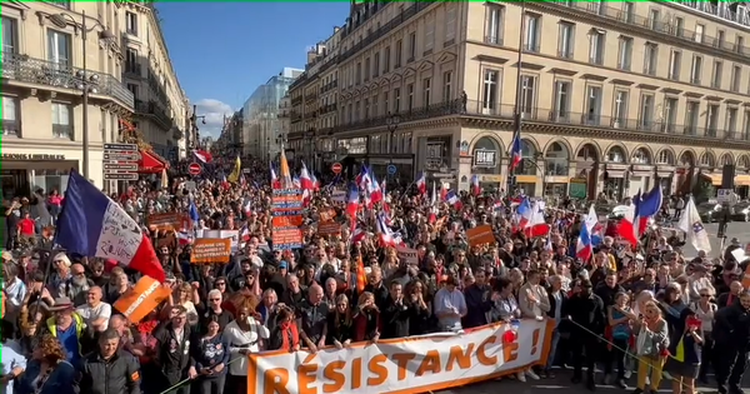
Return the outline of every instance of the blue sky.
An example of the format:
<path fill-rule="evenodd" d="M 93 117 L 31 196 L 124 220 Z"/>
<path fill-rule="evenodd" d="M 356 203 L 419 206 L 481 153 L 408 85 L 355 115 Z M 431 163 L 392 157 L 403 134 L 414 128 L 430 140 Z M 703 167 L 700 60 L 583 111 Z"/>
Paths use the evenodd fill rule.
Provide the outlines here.
<path fill-rule="evenodd" d="M 331 36 L 334 26 L 343 24 L 349 12 L 349 2 L 345 1 L 311 3 L 303 2 L 175 2 L 158 2 L 159 14 L 172 61 L 182 87 L 187 93 L 192 103 L 198 105 L 198 115 L 206 115 L 207 125 L 199 125 L 202 131 L 217 137 L 221 126 L 222 115 L 239 109 L 256 88 L 281 71 L 283 67 L 304 68 L 307 48 Z"/>

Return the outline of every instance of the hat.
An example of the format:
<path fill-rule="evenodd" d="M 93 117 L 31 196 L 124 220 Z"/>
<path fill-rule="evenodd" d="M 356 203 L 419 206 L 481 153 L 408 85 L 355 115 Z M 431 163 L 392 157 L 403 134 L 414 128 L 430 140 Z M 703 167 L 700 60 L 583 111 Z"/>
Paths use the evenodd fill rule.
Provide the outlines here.
<path fill-rule="evenodd" d="M 278 266 L 279 269 L 288 269 L 288 263 L 285 261 L 281 261 Z"/>
<path fill-rule="evenodd" d="M 48 308 L 48 310 L 53 312 L 60 311 L 70 310 L 74 309 L 74 305 L 68 297 L 59 297 L 54 299 L 54 305 Z"/>

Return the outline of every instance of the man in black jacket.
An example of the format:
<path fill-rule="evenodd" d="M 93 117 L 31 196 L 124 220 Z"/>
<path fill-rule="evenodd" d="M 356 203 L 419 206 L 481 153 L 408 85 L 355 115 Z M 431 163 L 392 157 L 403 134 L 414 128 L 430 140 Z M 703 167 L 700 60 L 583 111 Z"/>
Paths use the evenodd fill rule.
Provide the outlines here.
<path fill-rule="evenodd" d="M 385 339 L 398 338 L 409 336 L 410 328 L 409 322 L 412 316 L 417 314 L 413 307 L 404 302 L 403 288 L 402 284 L 394 280 L 390 285 L 390 294 L 388 299 L 382 312 L 382 323 L 383 325 L 381 338 Z"/>
<path fill-rule="evenodd" d="M 719 394 L 739 394 L 743 392 L 740 386 L 745 369 L 748 352 L 750 348 L 750 290 L 746 289 L 739 294 L 738 299 L 731 305 L 716 311 L 712 334 L 715 342 L 714 354 L 718 356 L 714 362 Z"/>
<path fill-rule="evenodd" d="M 110 328 L 101 333 L 98 340 L 99 350 L 84 357 L 80 365 L 80 373 L 81 379 L 79 385 L 82 393 L 91 394 L 141 394 L 140 385 L 141 379 L 139 370 L 140 366 L 136 358 L 126 352 L 119 350 L 120 335 L 114 330 Z"/>
<path fill-rule="evenodd" d="M 195 362 L 190 353 L 190 339 L 193 334 L 187 323 L 187 310 L 182 306 L 174 306 L 171 312 L 172 320 L 156 329 L 153 337 L 157 340 L 156 355 L 156 362 L 165 378 L 161 380 L 163 390 L 187 378 L 194 379 L 197 375 Z M 190 384 L 179 388 L 172 394 L 190 394 Z"/>
<path fill-rule="evenodd" d="M 604 304 L 601 298 L 593 293 L 591 280 L 585 279 L 581 280 L 580 293 L 570 298 L 566 306 L 569 318 L 572 324 L 571 336 L 570 341 L 574 357 L 574 375 L 572 380 L 574 384 L 580 383 L 582 379 L 582 367 L 585 359 L 587 370 L 586 388 L 593 391 L 596 387 L 594 378 L 595 364 L 600 346 L 599 340 L 603 335 L 607 320 Z"/>

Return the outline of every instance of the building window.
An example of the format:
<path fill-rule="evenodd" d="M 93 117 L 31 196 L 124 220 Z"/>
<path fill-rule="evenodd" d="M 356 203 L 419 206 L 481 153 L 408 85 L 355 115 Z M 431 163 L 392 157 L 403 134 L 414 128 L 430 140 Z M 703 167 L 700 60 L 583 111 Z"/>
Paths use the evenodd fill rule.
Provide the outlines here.
<path fill-rule="evenodd" d="M 409 57 L 407 61 L 408 62 L 414 61 L 416 57 L 417 45 L 416 32 L 412 32 L 409 37 Z"/>
<path fill-rule="evenodd" d="M 719 104 L 709 104 L 707 108 L 706 125 L 706 132 L 707 136 L 713 137 L 717 136 L 718 123 L 719 117 Z"/>
<path fill-rule="evenodd" d="M 375 117 L 380 116 L 380 112 L 379 105 L 378 96 L 377 94 L 373 96 L 372 97 L 372 113 L 373 117 Z"/>
<path fill-rule="evenodd" d="M 701 24 L 696 24 L 694 37 L 694 41 L 698 43 L 702 43 L 703 41 L 703 37 L 705 29 L 705 26 Z"/>
<path fill-rule="evenodd" d="M 384 49 L 384 57 L 383 74 L 389 73 L 390 69 L 391 49 L 390 45 Z"/>
<path fill-rule="evenodd" d="M 57 103 L 53 102 L 51 105 L 52 113 L 52 122 L 53 136 L 56 138 L 72 140 L 74 139 L 74 132 L 72 124 L 72 108 L 70 105 L 62 103 Z"/>
<path fill-rule="evenodd" d="M 490 69 L 484 71 L 483 94 L 482 108 L 484 114 L 494 114 L 497 109 L 497 101 L 499 85 L 499 72 L 495 70 L 488 70 Z"/>
<path fill-rule="evenodd" d="M 424 51 L 427 53 L 431 51 L 434 47 L 435 26 L 435 22 L 434 18 L 427 18 L 426 22 L 425 31 Z"/>
<path fill-rule="evenodd" d="M 400 109 L 400 103 L 401 97 L 400 92 L 400 88 L 395 88 L 393 92 L 394 102 L 393 113 L 395 114 L 399 113 Z"/>
<path fill-rule="evenodd" d="M 525 75 L 521 77 L 521 106 L 520 113 L 524 116 L 531 116 L 534 112 L 534 106 L 536 95 L 536 76 L 531 76 Z"/>
<path fill-rule="evenodd" d="M 589 36 L 590 43 L 589 52 L 589 62 L 598 65 L 602 65 L 604 61 L 604 56 L 605 40 L 606 36 L 604 30 L 595 29 L 591 29 Z"/>
<path fill-rule="evenodd" d="M 489 4 L 487 12 L 487 33 L 485 38 L 485 42 L 498 45 L 502 45 L 503 23 L 503 13 L 504 9 L 502 7 L 495 4 Z"/>
<path fill-rule="evenodd" d="M 745 113 L 744 117 L 743 138 L 746 140 L 750 140 L 750 110 L 746 110 Z"/>
<path fill-rule="evenodd" d="M 355 84 L 356 85 L 360 85 L 362 81 L 362 63 L 360 62 L 359 61 L 356 65 Z"/>
<path fill-rule="evenodd" d="M 677 123 L 678 103 L 679 103 L 678 98 L 674 97 L 665 97 L 664 120 L 665 123 L 662 127 L 664 132 L 669 133 L 673 133 L 677 130 L 675 128 Z"/>
<path fill-rule="evenodd" d="M 125 66 L 125 72 L 132 74 L 140 75 L 140 71 L 138 65 L 138 55 L 135 49 L 128 48 L 126 51 Z"/>
<path fill-rule="evenodd" d="M 446 31 L 445 42 L 451 42 L 451 40 L 455 40 L 457 26 L 457 5 L 449 3 L 447 7 L 446 14 Z"/>
<path fill-rule="evenodd" d="M 672 28 L 672 34 L 673 34 L 678 37 L 684 37 L 684 22 L 683 18 L 679 17 L 675 17 L 674 20 L 674 25 Z"/>
<path fill-rule="evenodd" d="M 656 31 L 660 31 L 661 20 L 660 15 L 660 11 L 657 9 L 651 9 L 649 13 L 649 18 L 648 22 L 651 29 Z"/>
<path fill-rule="evenodd" d="M 560 22 L 559 25 L 558 48 L 558 56 L 564 58 L 569 59 L 573 58 L 573 54 L 574 32 L 575 25 L 571 23 L 567 22 Z"/>
<path fill-rule="evenodd" d="M 443 101 L 446 103 L 450 102 L 453 98 L 452 93 L 452 71 L 447 71 L 443 73 Z"/>
<path fill-rule="evenodd" d="M 534 14 L 527 13 L 525 16 L 525 41 L 524 50 L 536 53 L 540 51 L 540 42 L 541 20 L 541 16 Z"/>
<path fill-rule="evenodd" d="M 736 65 L 732 67 L 732 72 L 730 86 L 731 91 L 735 92 L 739 92 L 740 88 L 741 74 L 741 70 L 742 72 L 741 66 L 737 65 Z"/>
<path fill-rule="evenodd" d="M 370 112 L 370 102 L 368 98 L 365 98 L 364 101 L 364 119 L 369 119 L 371 115 Z"/>
<path fill-rule="evenodd" d="M 569 121 L 570 102 L 571 90 L 571 82 L 559 80 L 555 81 L 554 94 L 554 121 L 558 122 L 562 121 L 565 122 Z"/>
<path fill-rule="evenodd" d="M 403 42 L 402 40 L 398 40 L 396 44 L 395 53 L 395 63 L 394 68 L 398 68 L 401 66 L 401 62 L 403 54 Z"/>
<path fill-rule="evenodd" d="M 66 69 L 71 67 L 71 35 L 51 29 L 48 29 L 47 34 L 48 53 L 47 60 L 55 65 L 57 69 Z"/>
<path fill-rule="evenodd" d="M 407 107 L 407 111 L 410 112 L 413 110 L 414 106 L 414 84 L 412 83 L 407 85 L 407 92 L 408 96 Z"/>
<path fill-rule="evenodd" d="M 2 33 L 3 47 L 2 51 L 6 54 L 14 54 L 18 53 L 17 21 L 15 19 L 4 17 L 2 17 Z"/>
<path fill-rule="evenodd" d="M 681 61 L 681 51 L 672 50 L 670 53 L 669 68 L 669 73 L 668 78 L 674 80 L 679 80 L 680 75 Z"/>
<path fill-rule="evenodd" d="M 70 9 L 70 1 L 68 0 L 45 0 L 46 3 L 49 3 L 61 8 Z"/>
<path fill-rule="evenodd" d="M 426 77 L 423 81 L 423 101 L 422 105 L 426 108 L 430 106 L 431 102 L 431 79 Z"/>
<path fill-rule="evenodd" d="M 725 32 L 722 30 L 717 30 L 716 45 L 718 48 L 723 49 L 725 46 Z"/>
<path fill-rule="evenodd" d="M 658 44 L 648 42 L 645 47 L 644 60 L 644 74 L 651 75 L 656 75 L 657 68 L 658 52 Z"/>
<path fill-rule="evenodd" d="M 18 102 L 17 98 L 8 96 L 2 96 L 2 135 L 5 136 L 18 135 L 19 127 L 18 120 Z"/>
<path fill-rule="evenodd" d="M 701 81 L 702 67 L 702 60 L 703 60 L 701 56 L 694 55 L 691 67 L 691 83 L 696 85 L 700 85 Z"/>
<path fill-rule="evenodd" d="M 737 121 L 738 109 L 735 107 L 728 107 L 727 110 L 726 120 L 725 125 L 725 129 L 730 137 L 734 137 L 734 134 L 737 130 Z"/>
<path fill-rule="evenodd" d="M 631 67 L 632 54 L 633 44 L 633 38 L 621 36 L 619 40 L 618 56 L 618 60 L 617 67 L 622 70 L 630 71 Z"/>
<path fill-rule="evenodd" d="M 744 43 L 744 37 L 739 35 L 737 35 L 735 39 L 735 43 L 734 48 L 735 52 L 741 53 L 739 52 L 743 51 Z"/>
<path fill-rule="evenodd" d="M 664 149 L 657 154 L 657 159 L 656 163 L 658 164 L 667 165 L 674 165 L 674 158 L 671 152 L 672 151 L 666 150 L 668 149 Z"/>
<path fill-rule="evenodd" d="M 585 117 L 587 125 L 599 125 L 600 123 L 601 112 L 602 94 L 602 88 L 599 86 L 590 86 L 587 88 L 586 105 L 586 113 Z"/>
<path fill-rule="evenodd" d="M 627 128 L 628 109 L 628 105 L 629 95 L 627 91 L 622 90 L 618 90 L 615 95 L 614 110 L 613 122 L 612 126 L 615 128 Z"/>
<path fill-rule="evenodd" d="M 128 90 L 132 93 L 136 102 L 139 101 L 139 86 L 136 84 L 128 83 L 126 86 Z"/>
<path fill-rule="evenodd" d="M 126 32 L 131 35 L 138 36 L 138 16 L 136 13 L 130 12 L 126 12 Z"/>
<path fill-rule="evenodd" d="M 384 92 L 382 96 L 384 105 L 383 107 L 386 114 L 389 112 L 390 112 L 390 103 L 389 98 L 390 96 L 388 91 Z"/>
<path fill-rule="evenodd" d="M 712 80 L 711 87 L 713 88 L 720 89 L 721 87 L 723 63 L 724 62 L 716 60 L 714 62 L 712 74 Z"/>
<path fill-rule="evenodd" d="M 364 64 L 364 80 L 366 83 L 369 79 L 371 74 L 370 63 L 371 65 L 371 60 L 369 57 L 365 59 Z"/>
<path fill-rule="evenodd" d="M 687 102 L 686 106 L 686 110 L 685 135 L 696 135 L 698 126 L 698 122 L 700 114 L 700 102 L 691 100 Z"/>
<path fill-rule="evenodd" d="M 380 54 L 379 52 L 374 54 L 372 68 L 372 74 L 373 78 L 377 77 L 379 76 L 380 64 Z"/>
<path fill-rule="evenodd" d="M 635 7 L 634 3 L 630 2 L 626 2 L 623 4 L 623 8 L 622 12 L 626 23 L 632 24 L 634 22 L 635 18 Z"/>

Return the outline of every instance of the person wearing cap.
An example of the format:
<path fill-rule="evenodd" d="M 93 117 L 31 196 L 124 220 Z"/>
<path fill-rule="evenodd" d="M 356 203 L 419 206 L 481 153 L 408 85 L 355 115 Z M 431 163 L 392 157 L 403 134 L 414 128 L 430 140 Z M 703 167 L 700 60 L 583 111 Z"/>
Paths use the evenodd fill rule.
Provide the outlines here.
<path fill-rule="evenodd" d="M 85 321 L 79 314 L 75 312 L 73 303 L 66 297 L 59 297 L 54 300 L 54 305 L 47 309 L 55 315 L 48 319 L 40 331 L 40 335 L 50 335 L 58 340 L 65 351 L 67 361 L 76 366 L 83 352 L 84 343 L 86 343 L 89 335 Z"/>

